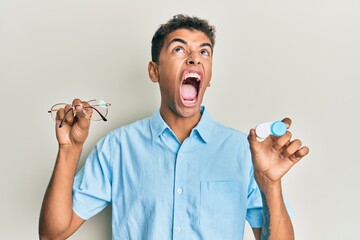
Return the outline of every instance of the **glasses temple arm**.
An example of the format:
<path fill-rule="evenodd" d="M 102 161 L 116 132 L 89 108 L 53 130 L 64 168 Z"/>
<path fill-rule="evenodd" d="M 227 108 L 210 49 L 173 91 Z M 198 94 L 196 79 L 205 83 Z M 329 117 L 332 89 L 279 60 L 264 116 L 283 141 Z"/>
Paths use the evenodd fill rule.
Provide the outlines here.
<path fill-rule="evenodd" d="M 60 128 L 63 126 L 66 116 L 69 112 L 73 110 L 73 108 L 68 109 L 65 113 L 64 116 L 61 121 L 59 127 Z"/>
<path fill-rule="evenodd" d="M 101 114 L 99 110 L 98 111 L 95 107 L 91 106 L 87 106 L 95 110 L 101 117 L 103 121 L 107 121 L 107 119 Z"/>

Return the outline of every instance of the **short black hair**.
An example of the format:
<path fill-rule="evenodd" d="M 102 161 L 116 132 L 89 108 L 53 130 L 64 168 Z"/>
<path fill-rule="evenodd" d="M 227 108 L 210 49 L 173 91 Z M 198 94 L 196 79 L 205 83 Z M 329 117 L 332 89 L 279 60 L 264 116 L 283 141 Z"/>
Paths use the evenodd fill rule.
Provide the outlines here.
<path fill-rule="evenodd" d="M 160 25 L 160 26 L 155 33 L 152 39 L 151 52 L 152 57 L 152 61 L 158 63 L 161 50 L 163 46 L 166 36 L 170 33 L 178 29 L 198 30 L 204 33 L 210 40 L 213 48 L 215 41 L 215 27 L 209 24 L 207 20 L 194 17 L 187 16 L 187 15 L 180 14 L 175 16 L 164 24 Z"/>

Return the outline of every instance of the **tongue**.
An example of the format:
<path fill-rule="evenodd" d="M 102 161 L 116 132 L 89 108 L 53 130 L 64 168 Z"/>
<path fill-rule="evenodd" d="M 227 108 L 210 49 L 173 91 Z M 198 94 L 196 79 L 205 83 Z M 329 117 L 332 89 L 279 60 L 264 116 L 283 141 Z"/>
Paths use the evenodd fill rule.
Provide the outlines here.
<path fill-rule="evenodd" d="M 197 92 L 196 88 L 192 85 L 190 84 L 183 84 L 181 88 L 181 94 L 183 99 L 186 100 L 192 100 L 196 98 Z"/>

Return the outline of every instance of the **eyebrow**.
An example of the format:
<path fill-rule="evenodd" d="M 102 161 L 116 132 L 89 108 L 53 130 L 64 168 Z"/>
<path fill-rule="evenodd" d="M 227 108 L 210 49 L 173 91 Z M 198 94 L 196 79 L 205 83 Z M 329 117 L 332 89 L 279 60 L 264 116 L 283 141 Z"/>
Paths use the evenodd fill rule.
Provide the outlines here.
<path fill-rule="evenodd" d="M 209 43 L 203 43 L 199 46 L 203 47 L 207 47 L 206 46 L 210 48 L 211 49 L 213 49 L 211 44 Z"/>
<path fill-rule="evenodd" d="M 169 47 L 172 43 L 176 42 L 179 42 L 185 44 L 186 46 L 187 42 L 186 41 L 180 38 L 175 38 L 171 40 L 168 45 Z"/>
<path fill-rule="evenodd" d="M 175 38 L 171 40 L 168 45 L 169 47 L 172 43 L 176 42 L 179 42 L 183 44 L 187 45 L 187 42 L 183 39 L 179 38 Z M 208 47 L 212 50 L 213 49 L 211 44 L 206 42 L 204 43 L 203 43 L 199 46 L 204 47 Z"/>

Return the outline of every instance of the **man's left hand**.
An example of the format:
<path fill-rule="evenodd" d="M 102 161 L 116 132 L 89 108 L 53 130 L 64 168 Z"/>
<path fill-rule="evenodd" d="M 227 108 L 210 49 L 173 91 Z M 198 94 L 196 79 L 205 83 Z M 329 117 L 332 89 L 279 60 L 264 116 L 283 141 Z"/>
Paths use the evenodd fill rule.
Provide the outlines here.
<path fill-rule="evenodd" d="M 252 159 L 255 173 L 255 177 L 261 189 L 263 189 L 262 180 L 266 179 L 266 181 L 279 182 L 284 175 L 288 172 L 290 168 L 308 154 L 309 148 L 305 146 L 302 146 L 302 143 L 299 139 L 291 140 L 292 135 L 290 131 L 288 131 L 283 135 L 279 137 L 272 135 L 269 136 L 262 141 L 257 140 L 255 129 L 251 129 L 248 139 L 250 144 L 250 148 L 252 155 Z M 291 119 L 286 118 L 282 120 L 286 125 L 288 129 L 291 124 Z"/>

